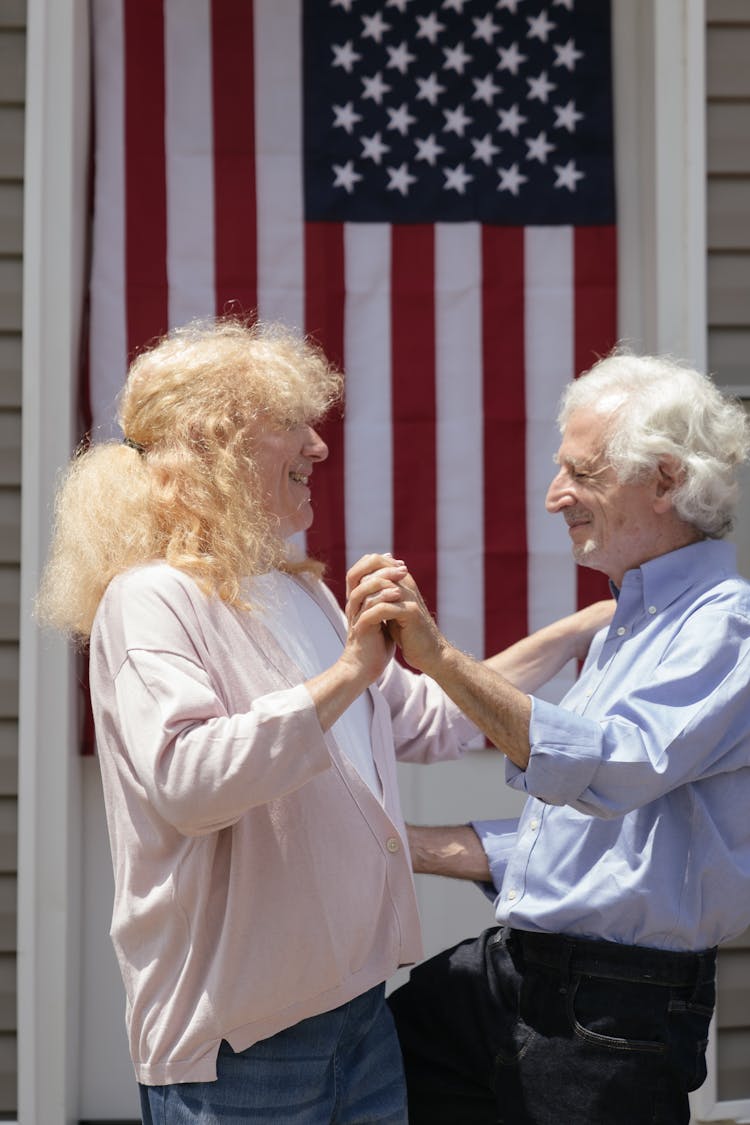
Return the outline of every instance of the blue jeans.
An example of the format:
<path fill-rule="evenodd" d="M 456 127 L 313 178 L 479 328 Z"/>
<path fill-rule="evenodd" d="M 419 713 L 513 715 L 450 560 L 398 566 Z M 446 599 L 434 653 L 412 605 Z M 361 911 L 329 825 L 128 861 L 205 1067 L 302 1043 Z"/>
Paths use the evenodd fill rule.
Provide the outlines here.
<path fill-rule="evenodd" d="M 715 951 L 680 953 L 496 928 L 441 954 L 413 970 L 409 982 L 389 997 L 401 1043 L 406 1071 L 410 1125 L 687 1125 L 689 1118 L 688 1090 L 697 1088 L 705 1078 L 705 1047 L 714 1001 Z"/>
<path fill-rule="evenodd" d="M 217 1081 L 140 1087 L 143 1125 L 244 1125 L 248 1122 L 265 1125 L 404 1125 L 407 1121 L 403 1067 L 392 1018 L 384 999 L 384 986 L 380 985 L 337 1009 L 307 1019 L 237 1054 L 223 1041 L 217 1059 Z"/>

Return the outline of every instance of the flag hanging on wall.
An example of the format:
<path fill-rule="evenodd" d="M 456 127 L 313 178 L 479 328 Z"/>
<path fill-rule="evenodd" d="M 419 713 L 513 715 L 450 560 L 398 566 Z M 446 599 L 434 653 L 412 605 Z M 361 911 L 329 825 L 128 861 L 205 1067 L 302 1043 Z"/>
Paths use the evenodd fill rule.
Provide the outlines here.
<path fill-rule="evenodd" d="M 600 575 L 575 569 L 563 520 L 545 515 L 544 497 L 558 440 L 554 417 L 561 388 L 616 341 L 616 278 L 609 0 L 93 0 L 95 151 L 88 400 L 93 438 L 114 434 L 115 398 L 134 351 L 175 324 L 228 311 L 254 312 L 311 334 L 346 374 L 346 413 L 324 425 L 331 456 L 314 474 L 315 521 L 307 548 L 327 561 L 333 586 L 340 594 L 345 567 L 369 550 L 389 550 L 406 559 L 449 638 L 477 656 L 492 652 L 606 590 Z"/>

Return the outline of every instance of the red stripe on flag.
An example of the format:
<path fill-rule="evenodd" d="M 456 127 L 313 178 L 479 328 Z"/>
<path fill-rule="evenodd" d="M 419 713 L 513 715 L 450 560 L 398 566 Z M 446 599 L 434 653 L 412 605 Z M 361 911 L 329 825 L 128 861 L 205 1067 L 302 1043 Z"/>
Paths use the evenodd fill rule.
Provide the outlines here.
<path fill-rule="evenodd" d="M 245 0 L 212 0 L 211 23 L 214 153 L 215 231 L 215 279 L 217 312 L 251 313 L 257 309 L 257 237 L 256 212 L 253 6 Z"/>
<path fill-rule="evenodd" d="M 124 25 L 124 79 L 125 219 L 126 322 L 128 355 L 168 329 L 167 224 L 165 133 L 164 34 L 163 5 L 152 0 L 129 0 L 122 5 Z"/>
<path fill-rule="evenodd" d="M 617 342 L 617 270 L 616 231 L 615 226 L 576 227 L 574 247 L 575 297 L 575 370 L 577 375 L 588 369 L 599 358 L 607 355 Z M 602 572 L 579 566 L 576 573 L 577 583 L 577 605 L 582 607 L 596 600 L 610 596 L 608 580 Z"/>
<path fill-rule="evenodd" d="M 524 232 L 522 228 L 483 227 L 482 235 L 482 307 L 484 522 L 485 561 L 484 586 L 485 614 L 485 653 L 490 655 L 525 635 L 528 630 L 528 573 L 526 516 L 526 432 L 524 314 Z"/>
<path fill-rule="evenodd" d="M 345 294 L 343 226 L 331 223 L 308 223 L 305 227 L 305 331 L 320 345 L 331 362 L 343 370 Z M 322 465 L 316 466 L 313 479 L 314 522 L 307 534 L 308 551 L 328 564 L 327 581 L 342 604 L 345 598 L 346 553 L 344 491 L 344 434 L 342 413 L 336 409 L 317 429 L 330 448 L 328 459 Z"/>
<path fill-rule="evenodd" d="M 426 603 L 434 613 L 437 608 L 437 481 L 435 359 L 435 261 L 434 228 L 431 224 L 391 227 L 391 360 L 393 459 L 393 530 L 395 555 L 405 560 L 415 575 Z"/>

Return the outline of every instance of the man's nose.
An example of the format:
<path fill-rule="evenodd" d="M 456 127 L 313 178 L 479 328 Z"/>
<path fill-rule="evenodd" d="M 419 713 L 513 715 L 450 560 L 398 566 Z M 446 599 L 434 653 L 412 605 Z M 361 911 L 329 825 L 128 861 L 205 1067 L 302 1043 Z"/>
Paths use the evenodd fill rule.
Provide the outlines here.
<path fill-rule="evenodd" d="M 565 470 L 561 469 L 550 483 L 545 500 L 546 509 L 549 513 L 554 514 L 575 503 L 575 497 L 572 490 L 572 486 L 569 475 Z"/>

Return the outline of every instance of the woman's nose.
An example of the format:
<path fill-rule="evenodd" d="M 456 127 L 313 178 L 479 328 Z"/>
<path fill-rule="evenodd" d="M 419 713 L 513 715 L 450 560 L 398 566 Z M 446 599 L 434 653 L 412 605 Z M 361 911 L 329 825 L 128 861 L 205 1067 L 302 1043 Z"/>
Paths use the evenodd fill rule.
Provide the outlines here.
<path fill-rule="evenodd" d="M 309 427 L 308 436 L 304 446 L 304 454 L 312 460 L 318 462 L 325 460 L 328 455 L 328 446 L 313 427 Z"/>

